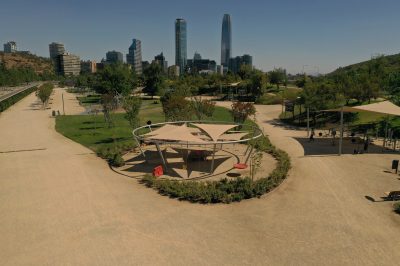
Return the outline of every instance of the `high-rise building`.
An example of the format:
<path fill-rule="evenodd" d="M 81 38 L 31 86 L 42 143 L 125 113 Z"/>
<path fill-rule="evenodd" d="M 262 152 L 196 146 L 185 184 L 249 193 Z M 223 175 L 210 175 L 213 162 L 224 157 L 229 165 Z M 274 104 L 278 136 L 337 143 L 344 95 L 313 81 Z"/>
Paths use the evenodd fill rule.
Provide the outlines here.
<path fill-rule="evenodd" d="M 229 63 L 229 70 L 234 73 L 238 73 L 239 70 L 242 65 L 248 65 L 252 67 L 252 56 L 246 54 L 242 56 L 238 56 L 234 58 L 230 58 Z"/>
<path fill-rule="evenodd" d="M 61 71 L 60 59 L 59 56 L 65 53 L 65 51 L 64 44 L 60 43 L 52 42 L 54 43 L 49 44 L 49 48 L 50 58 L 53 62 L 54 66 L 55 73 L 58 74 L 62 74 Z"/>
<path fill-rule="evenodd" d="M 4 53 L 13 53 L 17 51 L 17 46 L 16 42 L 12 41 L 5 43 L 4 46 Z"/>
<path fill-rule="evenodd" d="M 65 76 L 71 76 L 71 75 L 75 76 L 80 74 L 81 68 L 80 59 L 78 56 L 66 53 L 63 54 L 58 56 L 60 61 L 61 71 L 61 73 Z"/>
<path fill-rule="evenodd" d="M 222 27 L 221 50 L 221 64 L 225 67 L 227 67 L 229 63 L 229 59 L 231 58 L 232 50 L 232 44 L 231 23 L 231 19 L 229 14 L 225 14 L 223 17 Z"/>
<path fill-rule="evenodd" d="M 179 66 L 180 72 L 182 74 L 185 70 L 187 62 L 187 27 L 186 22 L 184 19 L 178 18 L 175 22 L 175 65 Z"/>
<path fill-rule="evenodd" d="M 136 39 L 133 39 L 131 46 L 129 47 L 129 51 L 127 55 L 126 56 L 127 63 L 131 65 L 137 75 L 143 74 L 142 73 L 142 60 L 141 45 L 141 41 Z"/>
<path fill-rule="evenodd" d="M 81 72 L 84 73 L 95 73 L 97 70 L 97 63 L 94 61 L 89 60 L 87 61 L 81 61 Z"/>
<path fill-rule="evenodd" d="M 153 62 L 161 66 L 165 74 L 166 73 L 168 72 L 168 63 L 165 59 L 164 54 L 163 56 L 163 52 L 161 52 L 161 54 L 155 56 Z"/>
<path fill-rule="evenodd" d="M 120 52 L 114 50 L 112 51 L 108 51 L 106 54 L 106 62 L 109 63 L 123 63 L 123 54 Z"/>

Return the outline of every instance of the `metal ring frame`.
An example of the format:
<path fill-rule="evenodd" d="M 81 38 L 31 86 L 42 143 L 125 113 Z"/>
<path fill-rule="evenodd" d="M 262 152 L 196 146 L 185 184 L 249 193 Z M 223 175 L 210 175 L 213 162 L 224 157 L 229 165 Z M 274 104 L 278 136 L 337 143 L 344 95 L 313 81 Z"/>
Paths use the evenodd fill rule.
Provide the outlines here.
<path fill-rule="evenodd" d="M 143 135 L 138 135 L 137 131 L 148 128 L 146 129 L 152 130 L 152 126 L 161 126 L 167 124 L 174 124 L 193 123 L 216 124 L 227 124 L 239 126 L 250 126 L 254 134 L 249 138 L 244 139 L 240 140 L 224 141 L 208 141 L 200 143 L 196 142 L 175 141 L 161 140 L 147 140 L 152 143 L 155 144 L 165 169 L 167 171 L 167 165 L 163 155 L 160 148 L 160 144 L 168 144 L 192 145 L 202 146 L 205 145 L 213 145 L 213 153 L 210 174 L 214 171 L 214 160 L 216 149 L 217 144 L 223 145 L 224 144 L 232 144 L 246 142 L 260 137 L 264 134 L 257 126 L 253 125 L 245 125 L 241 123 L 230 123 L 223 121 L 177 121 L 173 122 L 163 122 L 145 126 L 139 127 L 133 130 L 132 133 L 144 158 L 146 158 L 145 154 L 140 145 L 140 141 L 146 141 L 146 139 Z M 253 149 L 251 145 L 249 155 L 246 160 L 246 163 Z M 247 153 L 249 146 L 246 150 L 246 154 Z"/>
<path fill-rule="evenodd" d="M 263 132 L 255 125 L 246 125 L 242 123 L 231 123 L 224 121 L 176 121 L 174 122 L 163 122 L 139 127 L 133 130 L 132 133 L 135 139 L 143 141 L 147 139 L 143 135 L 138 135 L 137 132 L 142 129 L 151 129 L 155 126 L 161 126 L 167 124 L 175 124 L 192 123 L 215 124 L 226 124 L 240 126 L 250 126 L 253 131 L 253 136 L 245 139 L 240 140 L 224 141 L 206 141 L 201 143 L 195 142 L 178 141 L 158 140 L 148 140 L 152 142 L 165 143 L 181 144 L 190 145 L 205 145 L 226 144 L 230 144 L 246 142 L 250 140 L 256 139 L 262 136 Z"/>

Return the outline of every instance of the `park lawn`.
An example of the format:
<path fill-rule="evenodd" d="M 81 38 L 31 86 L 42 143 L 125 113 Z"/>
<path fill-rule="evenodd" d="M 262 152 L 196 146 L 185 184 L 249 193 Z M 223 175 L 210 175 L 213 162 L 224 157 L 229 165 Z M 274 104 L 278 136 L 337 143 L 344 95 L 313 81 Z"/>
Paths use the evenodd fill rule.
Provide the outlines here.
<path fill-rule="evenodd" d="M 101 99 L 101 95 L 93 94 L 89 94 L 91 95 L 83 96 L 79 97 L 79 95 L 77 98 L 81 105 L 84 106 L 95 104 L 100 104 Z"/>
<path fill-rule="evenodd" d="M 114 123 L 114 127 L 109 128 L 102 115 L 76 115 L 58 116 L 56 119 L 56 130 L 65 136 L 83 145 L 96 152 L 109 148 L 116 148 L 129 149 L 135 147 L 136 143 L 133 138 L 132 133 L 132 129 L 129 123 L 125 118 L 123 113 L 112 113 L 112 119 Z M 165 120 L 161 105 L 158 101 L 155 105 L 153 100 L 150 101 L 144 100 L 139 116 L 141 125 L 145 125 L 149 120 L 153 123 L 165 122 Z M 221 107 L 215 107 L 215 111 L 213 117 L 206 120 L 219 121 L 225 121 L 229 122 L 233 121 L 230 111 L 228 109 Z"/>

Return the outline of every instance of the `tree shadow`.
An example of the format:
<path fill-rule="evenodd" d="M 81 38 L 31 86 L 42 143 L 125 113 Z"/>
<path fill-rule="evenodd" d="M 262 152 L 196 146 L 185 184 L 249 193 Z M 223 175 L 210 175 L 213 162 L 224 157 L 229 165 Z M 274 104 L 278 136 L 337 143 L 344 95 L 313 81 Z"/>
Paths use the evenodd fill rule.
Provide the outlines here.
<path fill-rule="evenodd" d="M 115 142 L 120 142 L 118 141 L 127 140 L 131 138 L 127 138 L 120 137 L 116 138 L 108 138 L 100 140 L 94 143 L 97 144 L 107 144 Z"/>
<path fill-rule="evenodd" d="M 302 145 L 304 152 L 304 156 L 327 155 L 337 155 L 339 146 L 339 138 L 331 139 L 333 138 L 315 138 L 315 140 L 310 143 L 309 138 L 294 137 L 294 139 Z M 342 154 L 352 154 L 356 155 L 361 154 L 394 154 L 398 152 L 390 150 L 384 149 L 382 146 L 376 145 L 372 143 L 368 145 L 368 150 L 366 151 L 362 148 L 365 146 L 361 143 L 352 143 L 351 138 L 343 138 L 342 150 Z"/>

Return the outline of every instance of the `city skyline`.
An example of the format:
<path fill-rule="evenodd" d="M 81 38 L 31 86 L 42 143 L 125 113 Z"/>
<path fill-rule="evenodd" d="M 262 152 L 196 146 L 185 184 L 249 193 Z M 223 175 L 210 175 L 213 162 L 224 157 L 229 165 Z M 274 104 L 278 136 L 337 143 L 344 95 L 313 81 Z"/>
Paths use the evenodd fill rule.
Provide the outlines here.
<path fill-rule="evenodd" d="M 267 71 L 277 67 L 284 67 L 291 73 L 297 73 L 303 70 L 310 71 L 330 72 L 338 67 L 366 60 L 376 54 L 394 54 L 399 52 L 400 36 L 395 34 L 400 23 L 396 12 L 400 7 L 400 3 L 391 0 L 381 1 L 378 6 L 373 0 L 360 1 L 356 0 L 324 3 L 308 0 L 298 3 L 294 1 L 252 1 L 244 3 L 237 1 L 205 1 L 201 3 L 190 3 L 174 0 L 167 3 L 156 1 L 148 1 L 138 4 L 117 0 L 111 6 L 105 1 L 66 1 L 48 2 L 39 4 L 21 0 L 3 3 L 0 13 L 0 22 L 3 26 L 13 20 L 13 27 L 3 27 L 0 42 L 16 41 L 20 50 L 29 50 L 40 56 L 48 56 L 48 44 L 54 41 L 64 43 L 72 53 L 78 55 L 84 60 L 89 59 L 99 61 L 104 58 L 107 51 L 114 50 L 128 53 L 127 48 L 133 36 L 142 40 L 142 59 L 149 61 L 162 50 L 168 62 L 174 62 L 174 20 L 181 16 L 187 21 L 188 59 L 197 51 L 205 57 L 219 61 L 220 57 L 221 27 L 221 18 L 225 13 L 230 14 L 235 23 L 232 32 L 235 44 L 232 56 L 252 54 L 255 67 Z M 11 15 L 15 9 L 20 13 L 18 21 Z"/>

